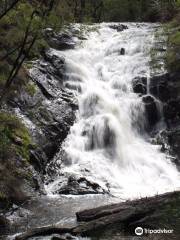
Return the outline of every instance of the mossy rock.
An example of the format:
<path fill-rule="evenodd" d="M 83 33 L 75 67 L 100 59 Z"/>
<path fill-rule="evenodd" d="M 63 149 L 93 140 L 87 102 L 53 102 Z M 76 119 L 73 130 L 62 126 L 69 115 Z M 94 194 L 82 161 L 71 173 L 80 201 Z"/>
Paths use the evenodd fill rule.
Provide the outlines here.
<path fill-rule="evenodd" d="M 24 159 L 29 160 L 29 147 L 31 143 L 31 138 L 29 133 L 27 129 L 21 121 L 15 116 L 11 114 L 5 112 L 1 112 L 0 115 L 0 155 L 1 159 L 6 159 L 9 155 L 13 154 L 17 154 L 21 155 Z"/>
<path fill-rule="evenodd" d="M 180 28 L 179 24 L 178 17 L 177 15 L 171 22 L 165 26 L 165 30 L 168 35 L 167 45 L 168 47 L 166 57 L 166 65 L 168 70 L 172 72 L 179 72 L 180 70 Z"/>
<path fill-rule="evenodd" d="M 35 95 L 37 90 L 35 84 L 33 83 L 28 83 L 25 88 L 26 92 L 32 97 Z"/>
<path fill-rule="evenodd" d="M 169 42 L 171 45 L 180 46 L 180 32 L 178 31 L 177 30 L 174 34 L 169 37 Z"/>

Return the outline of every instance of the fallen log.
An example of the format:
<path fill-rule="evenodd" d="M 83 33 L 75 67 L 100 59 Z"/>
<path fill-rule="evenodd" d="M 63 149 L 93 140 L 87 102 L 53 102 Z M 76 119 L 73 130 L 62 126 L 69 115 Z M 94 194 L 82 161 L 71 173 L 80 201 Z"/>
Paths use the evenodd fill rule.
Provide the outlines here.
<path fill-rule="evenodd" d="M 104 206 L 92 209 L 90 209 L 82 211 L 76 213 L 77 221 L 82 222 L 87 222 L 92 220 L 99 219 L 99 218 L 111 215 L 118 213 L 124 214 L 127 210 L 133 214 L 134 211 L 139 212 L 143 212 L 156 210 L 159 206 L 161 206 L 166 203 L 171 202 L 175 199 L 177 198 L 178 194 L 180 194 L 179 192 L 175 192 L 171 193 L 168 193 L 151 197 L 147 198 L 137 199 L 139 200 L 128 201 L 120 203 L 109 205 Z"/>
<path fill-rule="evenodd" d="M 31 229 L 26 232 L 19 235 L 15 237 L 15 240 L 25 240 L 31 237 L 37 236 L 41 236 L 55 234 L 59 234 L 72 233 L 73 229 L 72 227 L 64 227 L 60 225 L 48 225 L 50 226 L 41 227 L 33 229 Z"/>

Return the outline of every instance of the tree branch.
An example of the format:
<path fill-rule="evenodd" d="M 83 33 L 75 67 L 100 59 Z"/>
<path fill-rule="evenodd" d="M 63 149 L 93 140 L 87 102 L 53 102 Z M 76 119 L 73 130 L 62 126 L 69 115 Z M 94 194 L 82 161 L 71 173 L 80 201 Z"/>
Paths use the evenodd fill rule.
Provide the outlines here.
<path fill-rule="evenodd" d="M 0 20 L 14 7 L 19 1 L 20 0 L 16 0 L 14 1 L 13 1 L 11 5 L 8 7 L 6 9 L 3 13 L 0 14 Z"/>

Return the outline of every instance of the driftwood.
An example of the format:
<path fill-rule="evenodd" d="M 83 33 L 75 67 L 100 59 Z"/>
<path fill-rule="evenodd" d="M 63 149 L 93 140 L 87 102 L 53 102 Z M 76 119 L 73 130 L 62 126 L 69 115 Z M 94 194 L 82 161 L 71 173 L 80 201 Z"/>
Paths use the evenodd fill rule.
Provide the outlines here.
<path fill-rule="evenodd" d="M 108 217 L 109 215 L 113 215 L 119 213 L 122 215 L 128 211 L 130 215 L 134 215 L 134 213 L 138 213 L 136 214 L 150 212 L 154 211 L 165 203 L 171 202 L 176 198 L 177 194 L 180 194 L 178 192 L 174 192 L 172 193 L 167 193 L 162 195 L 158 195 L 153 197 L 147 198 L 143 198 L 138 200 L 128 201 L 122 203 L 114 204 L 108 206 L 104 206 L 92 209 L 86 210 L 76 213 L 77 219 L 80 222 L 85 221 L 83 222 L 88 222 L 92 220 L 98 219 L 102 217 Z"/>
<path fill-rule="evenodd" d="M 77 213 L 76 214 L 78 222 L 77 222 L 76 226 L 69 228 L 63 227 L 59 225 L 43 227 L 30 230 L 25 233 L 20 235 L 15 238 L 17 240 L 24 240 L 30 237 L 40 235 L 47 235 L 56 233 L 61 234 L 66 233 L 70 233 L 73 235 L 91 236 L 96 230 L 105 229 L 109 226 L 116 226 L 116 223 L 124 228 L 128 228 L 130 226 L 134 226 L 137 224 L 142 224 L 139 226 L 149 226 L 150 228 L 154 228 L 153 223 L 159 224 L 159 226 L 163 226 L 164 222 L 163 221 L 168 218 L 174 222 L 179 219 L 180 215 L 178 207 L 180 204 L 180 192 L 174 192 L 148 198 L 144 198 L 137 200 L 129 201 L 117 204 L 114 204 L 96 208 L 82 211 Z M 172 222 L 169 222 L 171 227 Z M 176 227 L 179 227 L 178 222 Z"/>
<path fill-rule="evenodd" d="M 50 226 L 41 227 L 29 230 L 26 232 L 22 234 L 15 237 L 15 240 L 25 240 L 31 237 L 37 236 L 55 234 L 53 233 L 61 234 L 68 233 L 72 233 L 73 229 L 74 228 L 63 227 L 59 225 L 48 225 Z"/>

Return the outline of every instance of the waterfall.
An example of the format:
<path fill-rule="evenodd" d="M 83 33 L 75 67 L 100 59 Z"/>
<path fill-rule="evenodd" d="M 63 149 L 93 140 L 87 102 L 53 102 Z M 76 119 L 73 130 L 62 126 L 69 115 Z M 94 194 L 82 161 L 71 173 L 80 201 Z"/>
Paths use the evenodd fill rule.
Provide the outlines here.
<path fill-rule="evenodd" d="M 73 91 L 78 100 L 79 108 L 76 121 L 72 127 L 63 147 L 66 154 L 66 159 L 61 165 L 60 171 L 61 175 L 66 176 L 73 174 L 78 176 L 82 176 L 91 181 L 98 183 L 102 188 L 110 190 L 110 193 L 116 196 L 120 196 L 125 199 L 152 195 L 174 190 L 179 186 L 179 174 L 175 166 L 165 154 L 160 151 L 160 146 L 156 145 L 152 145 L 148 139 L 146 128 L 148 124 L 143 103 L 143 97 L 133 92 L 133 79 L 139 76 L 148 79 L 150 78 L 150 51 L 154 44 L 155 25 L 151 24 L 128 24 L 128 29 L 121 32 L 118 32 L 107 24 L 103 23 L 89 28 L 87 39 L 74 49 L 66 51 L 57 51 L 53 50 L 56 55 L 64 56 L 66 63 L 66 78 L 63 85 Z M 53 192 L 58 186 L 61 177 L 57 177 L 53 182 L 49 184 L 46 188 L 49 192 Z M 56 157 L 57 162 L 61 158 L 58 153 Z"/>

